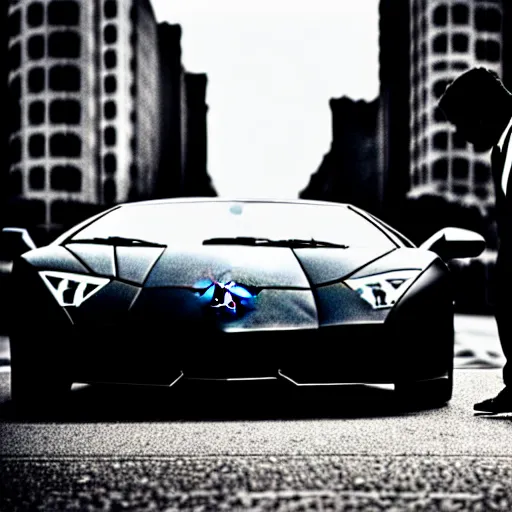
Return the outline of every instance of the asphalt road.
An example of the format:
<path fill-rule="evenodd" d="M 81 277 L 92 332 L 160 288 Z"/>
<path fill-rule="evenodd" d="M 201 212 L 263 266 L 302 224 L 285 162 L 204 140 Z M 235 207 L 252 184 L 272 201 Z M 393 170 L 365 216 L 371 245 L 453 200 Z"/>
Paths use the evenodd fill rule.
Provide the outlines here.
<path fill-rule="evenodd" d="M 395 404 L 391 390 L 352 388 L 329 395 L 289 396 L 269 387 L 227 387 L 181 390 L 144 390 L 139 388 L 75 387 L 67 408 L 37 421 L 18 421 L 10 409 L 8 373 L 0 374 L 0 449 L 1 457 L 0 510 L 298 510 L 512 510 L 512 464 L 511 415 L 481 416 L 473 414 L 472 402 L 495 393 L 501 386 L 500 369 L 455 371 L 455 396 L 448 406 L 434 409 L 402 409 Z"/>
<path fill-rule="evenodd" d="M 365 510 L 436 510 L 512 510 L 512 414 L 490 416 L 474 414 L 472 403 L 496 393 L 501 387 L 500 354 L 492 320 L 464 318 L 459 320 L 457 359 L 460 369 L 456 369 L 454 397 L 448 406 L 439 408 L 405 407 L 398 405 L 391 390 L 356 386 L 326 393 L 292 394 L 272 383 L 186 386 L 174 389 L 75 385 L 67 406 L 42 418 L 20 421 L 11 408 L 8 370 L 0 374 L 0 511 L 115 510 Z"/>

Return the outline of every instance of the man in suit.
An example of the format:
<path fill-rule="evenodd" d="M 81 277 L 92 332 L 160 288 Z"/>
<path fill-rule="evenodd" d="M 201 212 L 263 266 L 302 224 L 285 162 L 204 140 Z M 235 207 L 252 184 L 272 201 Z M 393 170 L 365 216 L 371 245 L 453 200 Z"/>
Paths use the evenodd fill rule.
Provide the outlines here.
<path fill-rule="evenodd" d="M 463 73 L 448 85 L 440 99 L 438 105 L 448 121 L 456 127 L 458 133 L 478 151 L 491 150 L 491 167 L 496 199 L 495 205 L 499 244 L 495 276 L 496 292 L 494 302 L 495 314 L 501 346 L 506 359 L 503 374 L 504 387 L 496 397 L 488 399 L 474 405 L 475 410 L 489 413 L 512 412 L 512 304 L 507 297 L 512 286 L 512 177 L 509 178 L 512 162 L 512 146 L 509 142 L 512 125 L 512 94 L 503 84 L 496 73 L 482 67 L 475 67 Z"/>

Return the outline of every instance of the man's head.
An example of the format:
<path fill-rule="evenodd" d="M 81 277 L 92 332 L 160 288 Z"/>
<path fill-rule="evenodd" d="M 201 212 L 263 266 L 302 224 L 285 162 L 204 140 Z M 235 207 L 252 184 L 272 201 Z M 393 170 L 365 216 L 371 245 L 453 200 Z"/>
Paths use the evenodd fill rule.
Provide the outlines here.
<path fill-rule="evenodd" d="M 512 115 L 512 95 L 505 87 L 496 73 L 482 67 L 475 67 L 458 76 L 454 81 L 449 84 L 440 99 L 438 105 L 445 115 L 448 121 L 452 123 L 463 138 L 474 145 L 477 150 L 487 150 L 497 143 L 501 134 L 505 128 Z"/>

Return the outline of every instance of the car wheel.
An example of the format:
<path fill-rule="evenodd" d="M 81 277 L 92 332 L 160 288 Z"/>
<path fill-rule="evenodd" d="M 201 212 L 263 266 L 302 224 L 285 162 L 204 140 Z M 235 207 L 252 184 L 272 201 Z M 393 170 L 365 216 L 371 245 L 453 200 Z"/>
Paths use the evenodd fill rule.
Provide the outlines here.
<path fill-rule="evenodd" d="M 11 399 L 17 413 L 24 415 L 39 415 L 45 412 L 53 412 L 60 407 L 70 391 L 72 383 L 66 372 L 62 370 L 63 366 L 51 358 L 49 353 L 42 354 L 40 350 L 32 350 L 20 347 L 15 343 L 11 343 Z"/>
<path fill-rule="evenodd" d="M 453 392 L 453 375 L 452 373 L 447 377 L 425 381 L 407 382 L 399 382 L 395 383 L 395 392 L 400 403 L 408 407 L 425 406 L 439 407 L 444 405 L 451 400 Z"/>

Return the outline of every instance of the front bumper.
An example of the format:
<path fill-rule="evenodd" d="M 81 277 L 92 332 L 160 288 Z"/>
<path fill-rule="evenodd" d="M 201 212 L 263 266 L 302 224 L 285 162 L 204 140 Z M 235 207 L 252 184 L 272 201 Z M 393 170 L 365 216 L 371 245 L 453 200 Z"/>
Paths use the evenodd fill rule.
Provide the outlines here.
<path fill-rule="evenodd" d="M 367 324 L 302 330 L 254 331 L 231 333 L 189 333 L 171 330 L 104 327 L 99 333 L 97 328 L 75 330 L 69 340 L 67 353 L 68 365 L 74 380 L 82 382 L 117 382 L 162 385 L 171 385 L 178 379 L 212 379 L 219 380 L 273 378 L 284 378 L 298 385 L 341 383 L 391 383 L 401 380 L 417 380 L 441 377 L 449 372 L 453 364 L 453 346 L 441 336 L 436 340 L 430 340 L 430 346 L 416 342 L 412 337 L 408 340 L 387 338 L 385 325 Z"/>

